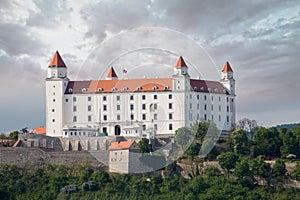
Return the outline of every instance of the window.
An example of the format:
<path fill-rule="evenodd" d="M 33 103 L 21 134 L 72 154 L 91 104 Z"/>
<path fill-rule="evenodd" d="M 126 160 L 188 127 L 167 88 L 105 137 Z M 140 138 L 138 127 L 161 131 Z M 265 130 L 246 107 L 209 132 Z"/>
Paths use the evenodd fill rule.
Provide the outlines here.
<path fill-rule="evenodd" d="M 197 96 L 197 100 L 199 100 L 199 93 Z"/>
<path fill-rule="evenodd" d="M 207 98 L 205 94 L 204 96 L 204 100 L 208 99 Z"/>
<path fill-rule="evenodd" d="M 53 88 L 55 88 L 55 85 L 53 85 Z"/>
<path fill-rule="evenodd" d="M 73 106 L 73 112 L 76 112 L 77 110 L 77 106 Z"/>
<path fill-rule="evenodd" d="M 130 97 L 130 100 L 134 100 L 134 96 L 132 94 Z"/>
<path fill-rule="evenodd" d="M 132 113 L 130 116 L 131 120 L 134 120 L 134 115 Z"/>
<path fill-rule="evenodd" d="M 77 116 L 73 116 L 73 122 L 77 122 Z"/>
<path fill-rule="evenodd" d="M 227 106 L 227 112 L 229 112 L 229 106 Z"/>
<path fill-rule="evenodd" d="M 229 99 L 227 96 L 227 101 L 228 103 Z"/>
<path fill-rule="evenodd" d="M 219 101 L 221 101 L 221 97 L 219 95 Z"/>
<path fill-rule="evenodd" d="M 56 111 L 54 110 L 56 109 L 52 109 L 52 112 Z"/>
<path fill-rule="evenodd" d="M 120 115 L 117 115 L 117 120 L 120 120 Z"/>
<path fill-rule="evenodd" d="M 142 104 L 142 110 L 146 110 L 146 104 Z"/>
<path fill-rule="evenodd" d="M 92 116 L 90 115 L 88 115 L 88 122 L 91 122 L 92 120 Z"/>
<path fill-rule="evenodd" d="M 154 86 L 153 89 L 153 90 L 157 90 L 158 88 L 158 86 Z"/>
<path fill-rule="evenodd" d="M 173 108 L 172 103 L 169 103 L 169 109 L 172 109 Z"/>
<path fill-rule="evenodd" d="M 83 87 L 82 92 L 86 92 L 87 90 L 88 89 L 84 88 Z"/>
<path fill-rule="evenodd" d="M 233 101 L 235 100 L 231 99 L 232 102 L 235 102 Z"/>
<path fill-rule="evenodd" d="M 206 122 L 207 118 L 207 115 L 205 113 L 204 115 L 204 119 Z"/>
<path fill-rule="evenodd" d="M 142 125 L 142 128 L 145 132 L 146 128 L 146 125 Z"/>
<path fill-rule="evenodd" d="M 227 114 L 227 123 L 229 123 L 229 116 Z"/>
<path fill-rule="evenodd" d="M 221 121 L 221 115 L 219 115 L 219 121 Z"/>
<path fill-rule="evenodd" d="M 157 99 L 157 95 L 154 95 L 154 99 Z"/>
<path fill-rule="evenodd" d="M 103 96 L 103 101 L 106 101 L 107 99 L 107 97 L 105 96 Z"/>
<path fill-rule="evenodd" d="M 73 102 L 76 102 L 77 99 L 75 98 L 77 97 L 73 97 Z"/>
<path fill-rule="evenodd" d="M 70 93 L 72 93 L 72 89 L 70 87 L 69 92 Z"/>
<path fill-rule="evenodd" d="M 164 86 L 164 89 L 167 90 L 169 89 L 169 86 Z"/>
<path fill-rule="evenodd" d="M 221 111 L 221 105 L 219 105 L 219 111 Z"/>
<path fill-rule="evenodd" d="M 172 94 L 169 94 L 169 99 L 172 99 Z"/>
<path fill-rule="evenodd" d="M 204 106 L 204 110 L 207 110 L 207 105 L 205 104 Z"/>
<path fill-rule="evenodd" d="M 66 102 L 68 102 L 68 99 L 65 99 Z"/>
<path fill-rule="evenodd" d="M 146 99 L 146 95 L 142 95 L 142 100 L 145 100 Z"/>
<path fill-rule="evenodd" d="M 190 103 L 190 109 L 192 109 L 192 103 Z"/>
<path fill-rule="evenodd" d="M 107 111 L 107 105 L 103 105 L 103 111 Z"/>
<path fill-rule="evenodd" d="M 214 121 L 214 115 L 212 115 L 211 118 L 212 121 Z"/>
<path fill-rule="evenodd" d="M 55 96 L 55 92 L 53 92 L 54 97 Z"/>
<path fill-rule="evenodd" d="M 103 90 L 103 88 L 98 88 L 98 92 L 102 92 Z"/>
<path fill-rule="evenodd" d="M 121 100 L 120 99 L 120 96 L 116 96 L 117 101 Z"/>
<path fill-rule="evenodd" d="M 116 91 L 117 89 L 118 88 L 114 87 L 113 86 L 112 91 Z"/>
<path fill-rule="evenodd" d="M 199 111 L 200 106 L 201 105 L 197 104 L 197 108 Z"/>
<path fill-rule="evenodd" d="M 173 119 L 173 114 L 171 113 L 169 113 L 169 118 L 170 120 Z"/>
<path fill-rule="evenodd" d="M 91 97 L 88 97 L 88 101 L 91 101 Z"/>
<path fill-rule="evenodd" d="M 213 112 L 213 105 L 211 105 L 211 109 Z"/>
<path fill-rule="evenodd" d="M 146 114 L 142 114 L 142 120 L 146 120 Z"/>
<path fill-rule="evenodd" d="M 154 104 L 154 109 L 157 109 L 157 104 Z"/>
<path fill-rule="evenodd" d="M 120 105 L 117 105 L 117 110 L 120 110 Z"/>
<path fill-rule="evenodd" d="M 192 94 L 190 94 L 190 99 L 192 99 Z"/>
<path fill-rule="evenodd" d="M 134 110 L 134 105 L 132 104 L 130 104 L 130 110 Z"/>
<path fill-rule="evenodd" d="M 173 130 L 173 125 L 171 124 L 169 124 L 169 130 Z"/>
<path fill-rule="evenodd" d="M 156 124 L 154 124 L 154 130 L 158 130 L 158 125 Z"/>
<path fill-rule="evenodd" d="M 55 99 L 53 99 L 53 102 L 55 102 Z"/>
<path fill-rule="evenodd" d="M 52 122 L 55 122 L 55 119 L 52 119 Z"/>
<path fill-rule="evenodd" d="M 214 98 L 213 97 L 212 95 L 211 98 L 212 102 Z"/>
<path fill-rule="evenodd" d="M 157 120 L 158 118 L 158 116 L 155 112 L 154 116 L 154 120 Z"/>
<path fill-rule="evenodd" d="M 103 115 L 103 120 L 106 121 L 107 121 L 107 115 Z"/>
<path fill-rule="evenodd" d="M 88 111 L 91 111 L 92 110 L 91 105 L 88 105 Z"/>
<path fill-rule="evenodd" d="M 197 120 L 199 120 L 200 116 L 198 112 L 197 115 Z"/>

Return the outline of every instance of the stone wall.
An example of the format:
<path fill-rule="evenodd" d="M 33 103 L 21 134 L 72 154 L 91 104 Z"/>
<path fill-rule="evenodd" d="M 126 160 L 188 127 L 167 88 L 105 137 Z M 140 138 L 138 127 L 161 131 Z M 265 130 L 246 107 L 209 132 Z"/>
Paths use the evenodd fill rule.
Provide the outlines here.
<path fill-rule="evenodd" d="M 39 148 L 29 148 L 19 147 L 15 148 L 11 147 L 0 147 L 0 164 L 14 164 L 22 166 L 29 166 L 27 167 L 36 166 L 42 166 L 48 163 L 57 164 L 63 164 L 68 166 L 72 166 L 77 165 L 86 161 L 87 160 L 94 166 L 104 165 L 98 159 L 90 153 L 86 151 L 78 152 L 50 152 L 44 151 Z M 106 152 L 97 151 L 99 152 L 92 152 L 95 154 L 105 154 L 102 158 L 105 163 L 105 156 Z"/>

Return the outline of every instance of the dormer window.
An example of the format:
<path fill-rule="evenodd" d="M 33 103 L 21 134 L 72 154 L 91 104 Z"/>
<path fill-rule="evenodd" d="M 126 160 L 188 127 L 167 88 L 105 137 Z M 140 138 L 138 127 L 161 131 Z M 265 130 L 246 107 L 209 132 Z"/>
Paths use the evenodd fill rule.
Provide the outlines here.
<path fill-rule="evenodd" d="M 124 87 L 123 90 L 126 91 L 128 90 L 128 87 Z"/>
<path fill-rule="evenodd" d="M 69 88 L 69 93 L 72 93 L 73 90 L 71 89 L 73 88 Z"/>
<path fill-rule="evenodd" d="M 211 90 L 211 88 L 208 88 L 209 93 Z"/>
<path fill-rule="evenodd" d="M 158 88 L 159 87 L 155 86 L 154 85 L 153 90 L 157 90 Z"/>
<path fill-rule="evenodd" d="M 116 91 L 117 89 L 118 88 L 114 87 L 113 86 L 112 91 Z"/>
<path fill-rule="evenodd" d="M 196 90 L 197 90 L 197 86 L 194 86 L 193 89 Z"/>
<path fill-rule="evenodd" d="M 86 88 L 82 88 L 82 92 L 86 93 L 85 92 L 88 90 Z"/>
<path fill-rule="evenodd" d="M 138 87 L 137 88 L 138 91 L 142 90 L 142 87 L 140 86 Z"/>
<path fill-rule="evenodd" d="M 102 92 L 103 90 L 103 88 L 98 88 L 98 92 Z"/>
<path fill-rule="evenodd" d="M 164 89 L 167 90 L 169 89 L 169 86 L 164 86 Z"/>
<path fill-rule="evenodd" d="M 215 87 L 214 92 L 218 92 L 218 89 L 216 88 Z"/>
<path fill-rule="evenodd" d="M 203 91 L 204 91 L 204 87 L 201 87 L 200 90 Z"/>

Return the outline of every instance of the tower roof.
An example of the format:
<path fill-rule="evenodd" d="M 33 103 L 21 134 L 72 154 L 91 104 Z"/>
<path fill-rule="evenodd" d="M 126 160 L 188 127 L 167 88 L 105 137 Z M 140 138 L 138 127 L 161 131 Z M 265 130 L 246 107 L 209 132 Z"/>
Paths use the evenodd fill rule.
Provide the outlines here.
<path fill-rule="evenodd" d="M 118 78 L 117 74 L 115 73 L 117 72 L 115 72 L 113 67 L 111 67 L 108 73 L 107 78 Z"/>
<path fill-rule="evenodd" d="M 233 71 L 228 61 L 227 61 L 224 66 L 222 72 L 233 72 Z"/>
<path fill-rule="evenodd" d="M 53 58 L 49 65 L 49 67 L 66 67 L 66 66 L 58 51 L 55 52 L 57 53 L 55 53 Z"/>
<path fill-rule="evenodd" d="M 180 56 L 177 62 L 176 67 L 178 68 L 183 67 L 187 67 L 187 66 L 182 56 Z"/>

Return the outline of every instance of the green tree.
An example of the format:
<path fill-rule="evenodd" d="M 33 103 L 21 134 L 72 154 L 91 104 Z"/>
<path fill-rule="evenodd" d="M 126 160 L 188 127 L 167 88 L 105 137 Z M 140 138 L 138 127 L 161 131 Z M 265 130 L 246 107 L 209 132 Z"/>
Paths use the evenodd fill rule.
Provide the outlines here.
<path fill-rule="evenodd" d="M 7 138 L 7 136 L 3 133 L 1 133 L 0 136 L 0 140 L 3 144 L 3 140 Z"/>
<path fill-rule="evenodd" d="M 280 181 L 285 178 L 286 171 L 286 167 L 284 161 L 280 159 L 277 159 L 274 164 L 271 171 L 272 172 L 272 176 L 278 181 Z"/>
<path fill-rule="evenodd" d="M 9 134 L 9 138 L 14 139 L 12 140 L 17 140 L 18 139 L 18 135 L 21 133 L 18 131 L 14 131 Z"/>
<path fill-rule="evenodd" d="M 255 181 L 252 170 L 250 169 L 249 160 L 245 158 L 244 158 L 240 160 L 241 161 L 237 163 L 234 170 L 234 174 L 237 178 L 240 184 L 241 183 L 243 186 L 252 187 L 254 186 L 254 179 Z"/>
<path fill-rule="evenodd" d="M 286 158 L 289 154 L 293 154 L 297 156 L 298 158 L 300 155 L 300 150 L 299 143 L 295 134 L 291 131 L 287 131 L 284 135 L 282 135 L 283 146 L 280 147 L 281 157 Z"/>
<path fill-rule="evenodd" d="M 260 176 L 262 178 L 267 181 L 268 185 L 269 184 L 271 177 L 271 165 L 268 163 L 264 162 L 264 159 L 262 158 L 255 158 L 257 159 L 252 159 L 250 163 L 250 167 L 252 170 L 254 175 Z"/>
<path fill-rule="evenodd" d="M 255 133 L 254 137 L 255 145 L 252 153 L 254 157 L 258 156 L 259 155 L 263 155 L 269 157 L 280 157 L 280 147 L 282 146 L 282 142 L 280 138 L 279 139 L 279 134 L 276 128 L 271 128 L 267 129 L 267 128 L 262 127 Z"/>
<path fill-rule="evenodd" d="M 194 159 L 194 157 L 198 155 L 200 149 L 200 145 L 196 143 L 192 143 L 186 151 L 185 154 L 190 157 L 192 158 L 193 161 Z"/>
<path fill-rule="evenodd" d="M 300 162 L 297 162 L 297 163 L 294 169 L 292 170 L 291 175 L 292 178 L 299 181 L 300 179 Z"/>
<path fill-rule="evenodd" d="M 233 145 L 234 151 L 235 153 L 245 155 L 249 153 L 248 140 L 247 133 L 246 131 L 241 129 L 234 130 L 231 134 Z"/>
<path fill-rule="evenodd" d="M 149 141 L 150 140 L 146 138 L 142 138 L 138 143 L 138 145 L 140 149 L 141 153 L 148 153 L 153 151 L 152 146 Z"/>
<path fill-rule="evenodd" d="M 184 127 L 182 127 L 175 131 L 175 143 L 183 149 L 187 148 L 187 145 L 193 141 L 194 139 L 194 138 L 191 133 L 191 132 L 188 128 Z"/>
<path fill-rule="evenodd" d="M 237 163 L 239 156 L 235 153 L 231 152 L 227 152 L 223 154 L 222 154 L 217 158 L 220 166 L 222 167 L 220 168 L 227 170 L 227 172 L 228 172 L 236 166 L 236 161 Z"/>

